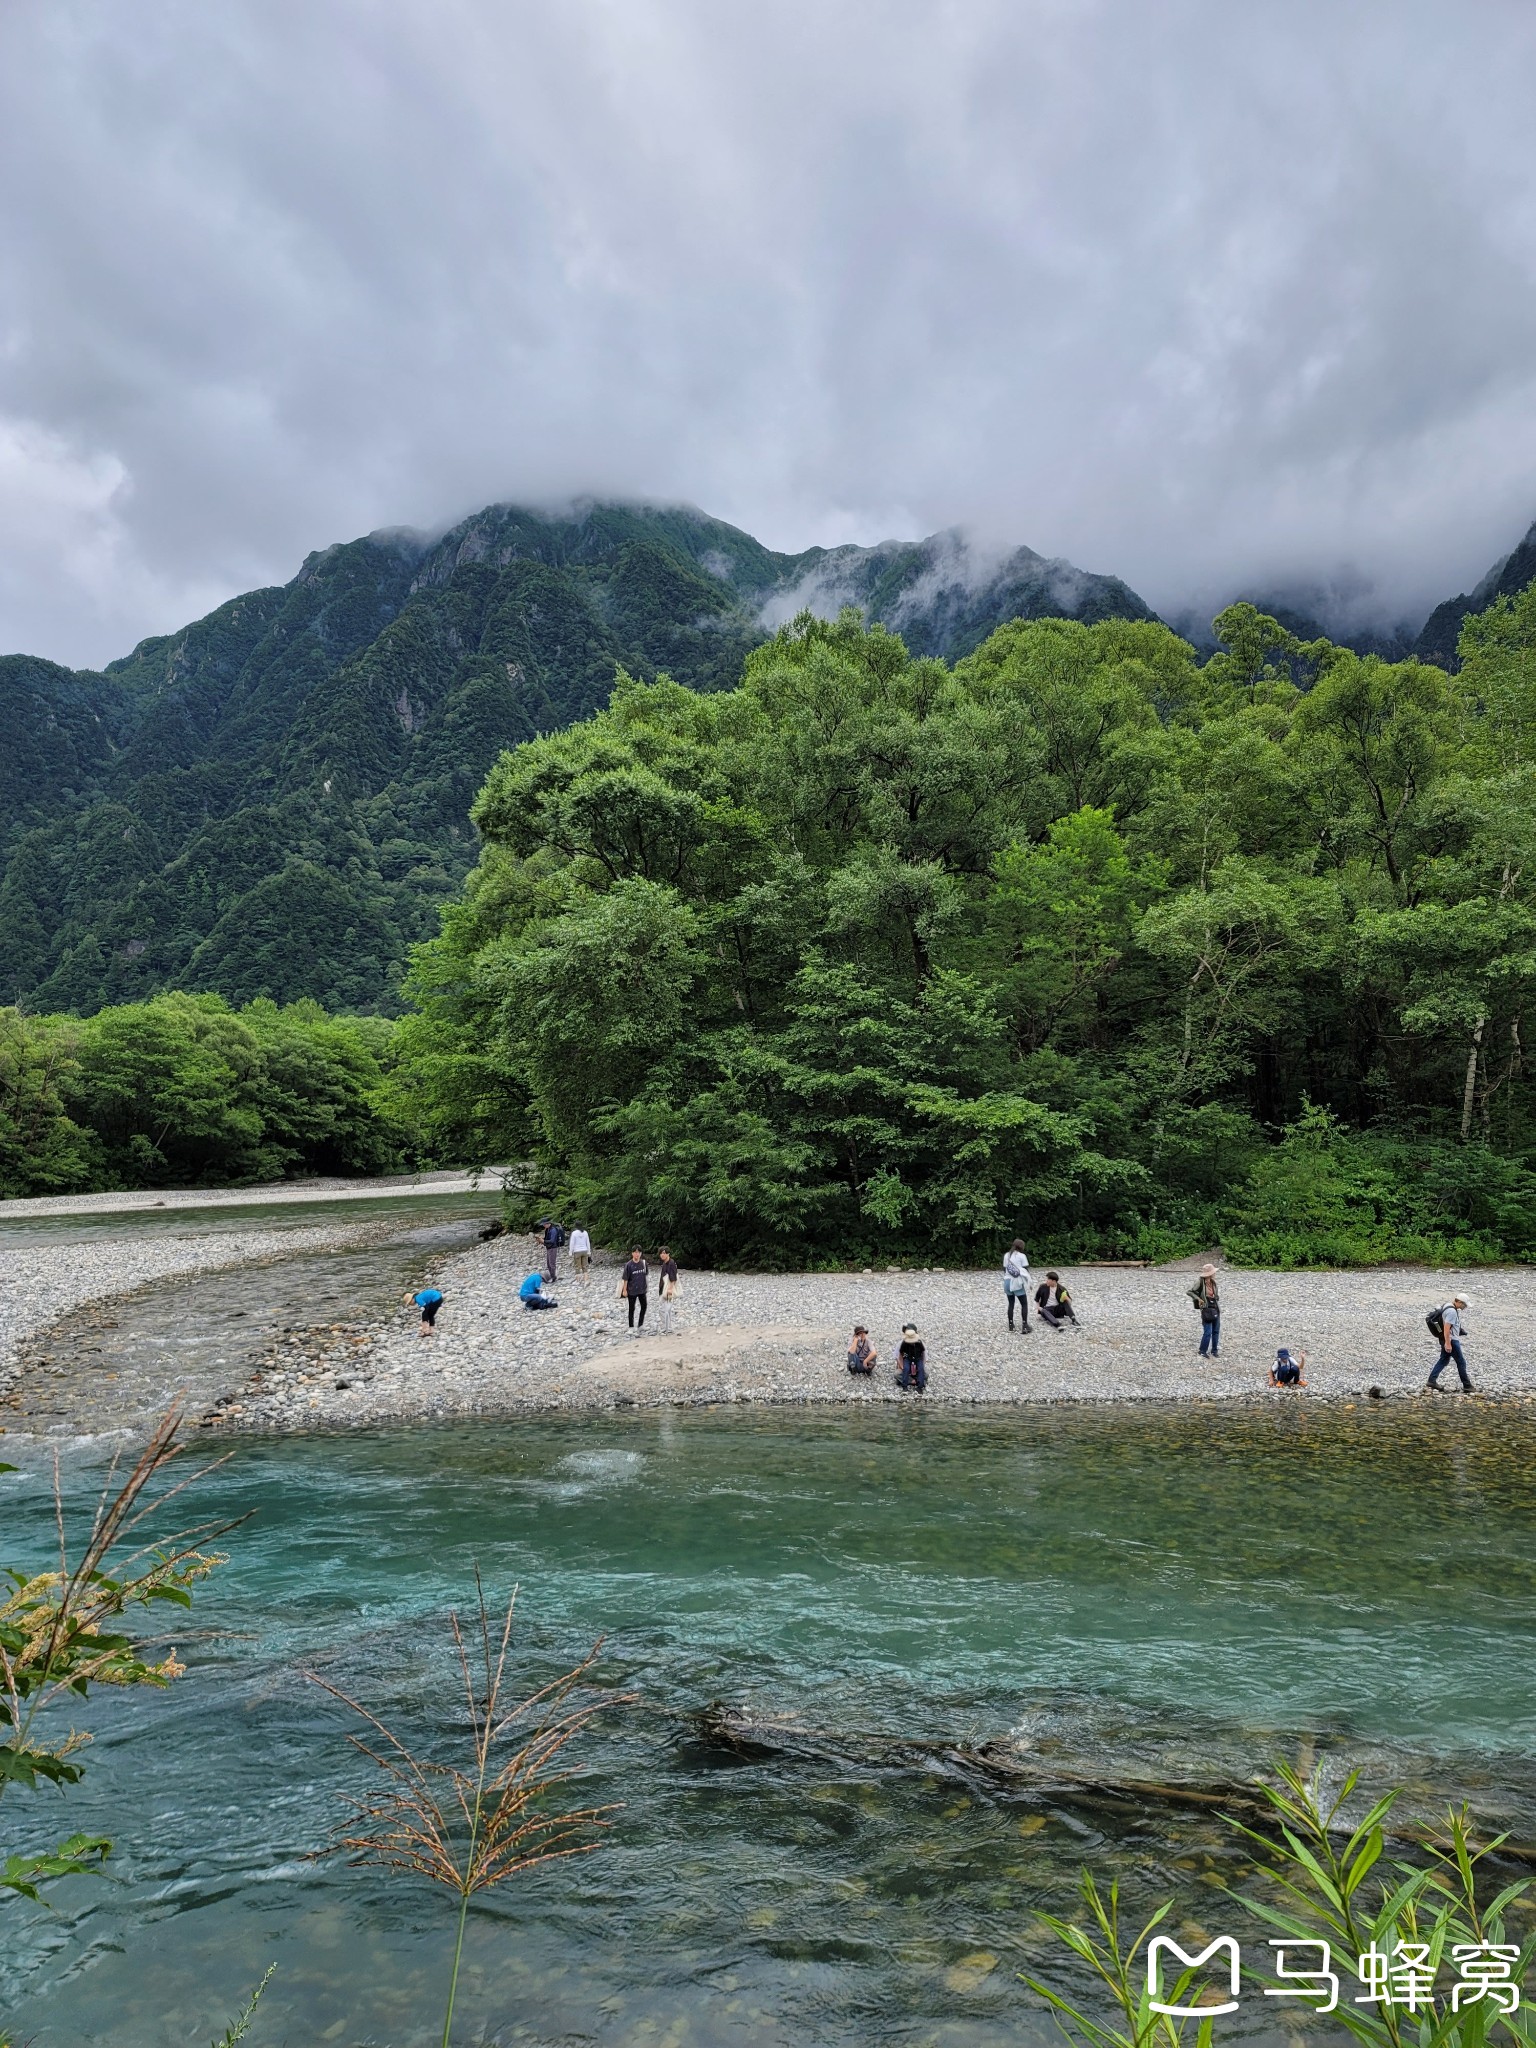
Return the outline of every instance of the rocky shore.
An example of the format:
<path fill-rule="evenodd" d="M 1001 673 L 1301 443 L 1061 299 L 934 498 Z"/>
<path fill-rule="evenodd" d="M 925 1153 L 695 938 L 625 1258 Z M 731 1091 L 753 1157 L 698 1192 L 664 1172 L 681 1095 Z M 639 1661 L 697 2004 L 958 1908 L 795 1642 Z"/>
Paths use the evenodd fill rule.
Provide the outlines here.
<path fill-rule="evenodd" d="M 675 1333 L 663 1333 L 654 1294 L 644 1334 L 629 1333 L 614 1260 L 600 1256 L 586 1281 L 561 1278 L 554 1312 L 527 1313 L 516 1298 L 519 1281 L 538 1262 L 528 1240 L 505 1236 L 436 1263 L 432 1278 L 447 1297 L 432 1338 L 419 1337 L 415 1310 L 402 1306 L 381 1331 L 337 1323 L 284 1332 L 247 1384 L 209 1410 L 209 1428 L 258 1430 L 346 1426 L 481 1413 L 683 1403 L 904 1401 L 889 1365 L 904 1320 L 917 1322 L 928 1345 L 929 1403 L 1299 1398 L 1265 1386 L 1278 1344 L 1306 1350 L 1310 1398 L 1383 1398 L 1421 1393 L 1434 1352 L 1423 1314 L 1456 1290 L 1470 1296 L 1468 1353 L 1479 1392 L 1506 1398 L 1536 1396 L 1536 1355 L 1531 1342 L 1536 1276 L 1522 1268 L 1460 1275 L 1404 1270 L 1315 1274 L 1223 1271 L 1223 1342 L 1218 1362 L 1198 1358 L 1199 1320 L 1187 1296 L 1188 1270 L 1087 1268 L 1064 1271 L 1082 1322 L 1077 1330 L 1008 1332 L 999 1274 L 941 1268 L 828 1275 L 684 1273 Z M 843 1354 L 854 1321 L 867 1323 L 882 1359 L 873 1380 L 850 1379 Z"/>
<path fill-rule="evenodd" d="M 93 1305 L 119 1301 L 154 1283 L 289 1258 L 297 1254 L 345 1250 L 367 1241 L 381 1226 L 349 1222 L 269 1229 L 138 1233 L 83 1239 L 73 1237 L 7 1245 L 0 1296 L 0 1426 L 18 1403 L 21 1371 L 64 1377 L 91 1370 L 75 1346 L 70 1353 L 39 1342 L 59 1321 Z"/>

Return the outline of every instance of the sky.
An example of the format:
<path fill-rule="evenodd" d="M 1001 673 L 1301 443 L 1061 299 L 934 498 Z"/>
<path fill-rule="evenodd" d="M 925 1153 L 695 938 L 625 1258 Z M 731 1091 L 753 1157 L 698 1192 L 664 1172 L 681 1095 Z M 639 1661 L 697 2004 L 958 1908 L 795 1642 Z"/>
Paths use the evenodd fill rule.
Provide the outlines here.
<path fill-rule="evenodd" d="M 587 493 L 695 503 L 785 549 L 965 528 L 1121 576 L 1170 615 L 1248 592 L 1318 586 L 1338 613 L 1419 622 L 1437 600 L 1469 587 L 1536 517 L 1536 8 L 1523 0 L 663 0 L 0 0 L 0 648 L 96 664 L 252 585 L 288 580 L 309 550 L 383 526 L 441 527 L 491 501 L 551 503 Z"/>

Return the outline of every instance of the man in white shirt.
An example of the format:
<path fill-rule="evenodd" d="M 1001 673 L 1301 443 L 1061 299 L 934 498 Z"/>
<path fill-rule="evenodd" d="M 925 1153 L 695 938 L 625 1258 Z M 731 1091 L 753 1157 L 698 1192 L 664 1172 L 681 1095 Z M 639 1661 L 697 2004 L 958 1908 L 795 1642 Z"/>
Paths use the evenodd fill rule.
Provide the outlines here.
<path fill-rule="evenodd" d="M 1454 1362 L 1458 1371 L 1463 1392 L 1472 1393 L 1473 1389 L 1461 1342 L 1466 1333 L 1461 1313 L 1469 1304 L 1464 1296 L 1458 1295 L 1440 1309 L 1441 1330 L 1439 1355 L 1429 1375 L 1428 1387 L 1437 1388 L 1440 1375 L 1448 1363 Z"/>
<path fill-rule="evenodd" d="M 591 1245 L 589 1233 L 582 1227 L 578 1226 L 571 1230 L 568 1245 L 576 1278 L 585 1279 L 588 1273 Z"/>

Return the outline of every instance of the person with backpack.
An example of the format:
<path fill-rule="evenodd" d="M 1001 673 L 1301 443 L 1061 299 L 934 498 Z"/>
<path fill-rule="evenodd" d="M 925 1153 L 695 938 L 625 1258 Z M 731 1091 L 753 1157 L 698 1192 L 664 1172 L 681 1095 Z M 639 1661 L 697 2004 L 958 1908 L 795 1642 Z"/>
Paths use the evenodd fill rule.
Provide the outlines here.
<path fill-rule="evenodd" d="M 552 1219 L 546 1222 L 542 1235 L 547 1277 L 553 1283 L 558 1277 L 558 1257 L 560 1248 L 565 1244 L 566 1234 L 562 1226 Z"/>
<path fill-rule="evenodd" d="M 1451 1300 L 1426 1316 L 1426 1325 L 1439 1344 L 1439 1355 L 1429 1374 L 1428 1389 L 1437 1389 L 1441 1374 L 1448 1363 L 1454 1362 L 1458 1372 L 1462 1391 L 1469 1394 L 1474 1391 L 1462 1347 L 1462 1340 L 1466 1334 L 1462 1313 L 1469 1305 L 1465 1296 L 1457 1294 Z"/>
<path fill-rule="evenodd" d="M 1009 1330 L 1013 1331 L 1015 1306 L 1019 1308 L 1020 1326 L 1022 1334 L 1031 1333 L 1028 1313 L 1029 1301 L 1030 1271 L 1027 1253 L 1022 1240 L 1016 1238 L 1003 1258 L 1002 1267 Z"/>
<path fill-rule="evenodd" d="M 419 1336 L 424 1339 L 434 1335 L 436 1316 L 444 1301 L 443 1293 L 435 1287 L 429 1286 L 412 1295 L 404 1297 L 406 1303 L 415 1305 L 420 1309 L 421 1317 Z"/>
<path fill-rule="evenodd" d="M 1199 1280 L 1187 1292 L 1200 1314 L 1202 1331 L 1199 1353 L 1201 1357 L 1218 1358 L 1221 1321 L 1221 1308 L 1215 1266 L 1208 1264 L 1203 1267 Z"/>
<path fill-rule="evenodd" d="M 910 1323 L 903 1325 L 902 1336 L 897 1355 L 899 1366 L 896 1383 L 902 1389 L 925 1393 L 928 1381 L 924 1343 L 916 1326 Z"/>

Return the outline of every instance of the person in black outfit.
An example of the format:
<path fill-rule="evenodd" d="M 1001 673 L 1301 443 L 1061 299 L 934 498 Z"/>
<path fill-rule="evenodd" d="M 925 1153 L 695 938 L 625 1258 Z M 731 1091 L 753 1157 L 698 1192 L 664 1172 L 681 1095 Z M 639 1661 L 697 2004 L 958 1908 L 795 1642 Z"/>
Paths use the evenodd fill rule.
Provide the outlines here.
<path fill-rule="evenodd" d="M 1035 1298 L 1040 1320 L 1049 1328 L 1058 1329 L 1069 1321 L 1076 1327 L 1077 1321 L 1070 1295 L 1061 1283 L 1059 1274 L 1048 1270 L 1044 1282 L 1036 1289 Z"/>
<path fill-rule="evenodd" d="M 632 1330 L 645 1324 L 648 1297 L 648 1265 L 639 1246 L 633 1248 L 622 1270 L 621 1285 L 628 1303 L 628 1327 Z"/>
<path fill-rule="evenodd" d="M 900 1388 L 925 1393 L 928 1379 L 925 1357 L 925 1346 L 915 1325 L 907 1324 L 903 1326 L 902 1340 L 898 1348 L 899 1369 L 896 1383 Z"/>

